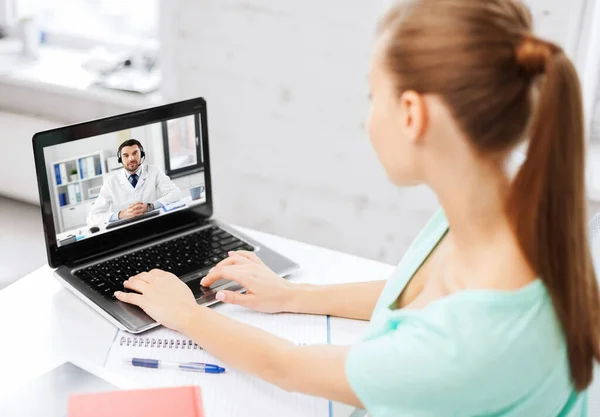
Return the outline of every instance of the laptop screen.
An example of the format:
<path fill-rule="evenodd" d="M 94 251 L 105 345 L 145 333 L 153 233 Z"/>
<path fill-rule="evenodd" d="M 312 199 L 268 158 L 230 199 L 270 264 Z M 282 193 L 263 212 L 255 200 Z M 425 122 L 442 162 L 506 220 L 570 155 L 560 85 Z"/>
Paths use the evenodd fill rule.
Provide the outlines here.
<path fill-rule="evenodd" d="M 82 138 L 42 148 L 44 157 L 57 246 L 77 245 L 81 241 L 88 240 L 145 222 L 149 222 L 206 203 L 206 195 L 202 135 L 202 117 L 198 114 L 193 114 Z"/>

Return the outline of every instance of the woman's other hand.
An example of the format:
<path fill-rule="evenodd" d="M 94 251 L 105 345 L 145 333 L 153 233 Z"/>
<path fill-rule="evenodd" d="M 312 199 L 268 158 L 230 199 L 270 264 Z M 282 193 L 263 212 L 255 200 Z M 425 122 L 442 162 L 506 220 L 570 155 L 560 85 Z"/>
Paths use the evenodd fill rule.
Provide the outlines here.
<path fill-rule="evenodd" d="M 216 296 L 218 300 L 226 303 L 239 305 L 262 312 L 273 313 L 288 311 L 287 306 L 292 296 L 294 289 L 294 285 L 276 274 L 265 265 L 255 253 L 246 251 L 229 252 L 229 257 L 217 264 L 202 281 L 201 285 L 208 287 L 218 280 L 224 279 L 234 281 L 246 289 L 248 293 L 244 294 L 225 290 L 218 291 Z"/>

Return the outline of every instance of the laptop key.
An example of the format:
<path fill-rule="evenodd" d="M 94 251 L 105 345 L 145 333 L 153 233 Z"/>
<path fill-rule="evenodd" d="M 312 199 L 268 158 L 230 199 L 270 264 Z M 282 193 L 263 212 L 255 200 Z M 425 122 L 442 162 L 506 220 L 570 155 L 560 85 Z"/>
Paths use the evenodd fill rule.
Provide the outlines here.
<path fill-rule="evenodd" d="M 237 238 L 230 235 L 230 236 L 226 238 L 219 241 L 220 245 L 226 245 L 234 242 L 239 241 Z"/>
<path fill-rule="evenodd" d="M 222 247 L 222 250 L 227 252 L 230 251 L 240 248 L 245 245 L 245 243 L 241 241 L 237 240 L 236 242 L 226 245 Z"/>
<path fill-rule="evenodd" d="M 88 283 L 94 279 L 94 276 L 85 270 L 81 270 L 76 272 L 75 275 L 80 277 L 83 280 Z"/>
<path fill-rule="evenodd" d="M 103 281 L 99 281 L 95 283 L 94 284 L 94 288 L 99 291 L 103 291 L 106 287 L 107 289 L 107 284 Z"/>
<path fill-rule="evenodd" d="M 114 292 L 117 290 L 113 287 L 111 287 L 107 286 L 106 288 L 101 291 L 101 294 L 109 298 L 113 298 L 114 296 Z"/>

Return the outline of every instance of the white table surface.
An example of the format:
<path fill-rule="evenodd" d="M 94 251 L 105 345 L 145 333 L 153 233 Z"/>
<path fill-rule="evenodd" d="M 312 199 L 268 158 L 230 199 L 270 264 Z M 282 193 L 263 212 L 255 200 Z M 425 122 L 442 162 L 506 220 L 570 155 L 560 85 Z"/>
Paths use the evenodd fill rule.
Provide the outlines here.
<path fill-rule="evenodd" d="M 94 367 L 103 366 L 117 329 L 59 284 L 53 276 L 52 269 L 47 265 L 38 269 L 0 292 L 0 398 L 58 365 L 66 359 L 87 363 Z M 366 281 L 386 279 L 394 268 L 389 265 L 258 232 L 239 228 L 245 233 L 301 264 L 302 270 L 291 278 L 292 281 L 308 283 L 323 284 Z M 332 344 L 349 344 L 357 339 L 366 326 L 365 322 L 331 318 Z M 353 408 L 335 403 L 333 416 L 348 416 Z"/>

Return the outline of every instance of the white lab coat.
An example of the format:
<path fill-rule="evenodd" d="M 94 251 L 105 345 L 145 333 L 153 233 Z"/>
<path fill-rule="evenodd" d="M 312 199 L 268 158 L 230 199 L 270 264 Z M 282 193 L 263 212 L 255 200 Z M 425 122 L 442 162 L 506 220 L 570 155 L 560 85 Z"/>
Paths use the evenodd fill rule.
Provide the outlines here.
<path fill-rule="evenodd" d="M 87 216 L 87 222 L 89 226 L 98 225 L 108 221 L 113 213 L 126 209 L 131 204 L 136 202 L 151 203 L 160 202 L 163 206 L 181 198 L 181 191 L 160 168 L 154 165 L 142 164 L 137 185 L 133 187 L 127 178 L 125 170 L 121 169 L 108 175 L 102 186 L 98 197 L 94 202 Z"/>

